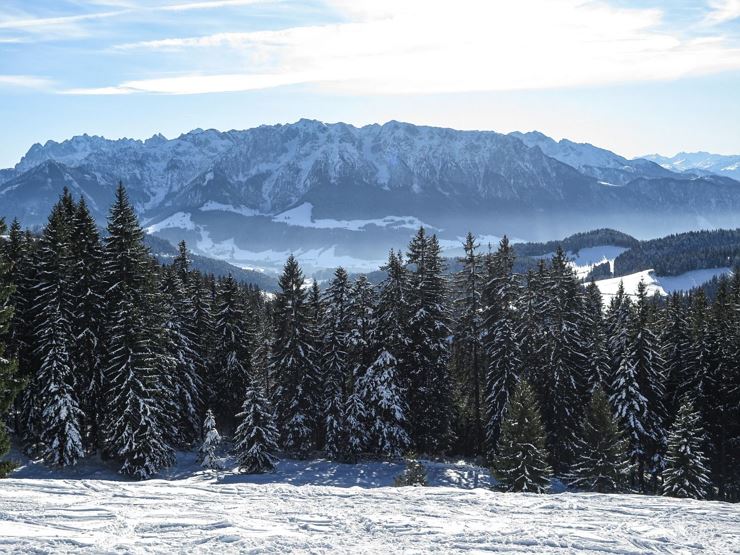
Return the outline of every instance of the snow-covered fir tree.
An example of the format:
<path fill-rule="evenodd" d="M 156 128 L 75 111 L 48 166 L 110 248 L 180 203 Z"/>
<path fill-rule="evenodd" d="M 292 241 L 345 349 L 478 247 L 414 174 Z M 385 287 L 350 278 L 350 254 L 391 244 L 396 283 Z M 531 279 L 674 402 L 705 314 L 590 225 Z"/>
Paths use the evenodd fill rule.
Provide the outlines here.
<path fill-rule="evenodd" d="M 701 447 L 703 432 L 700 422 L 700 417 L 689 400 L 685 400 L 682 404 L 670 430 L 666 458 L 666 468 L 663 473 L 663 483 L 661 489 L 662 495 L 685 498 L 704 499 L 707 495 L 711 483 L 707 466 L 707 461 Z"/>
<path fill-rule="evenodd" d="M 214 399 L 214 379 L 217 367 L 217 356 L 216 325 L 214 315 L 214 311 L 216 304 L 215 285 L 213 285 L 213 278 L 196 275 L 190 280 L 188 288 L 192 304 L 193 316 L 192 326 L 196 339 L 195 348 L 200 362 L 199 366 L 201 387 L 201 398 L 205 406 L 212 406 Z"/>
<path fill-rule="evenodd" d="M 468 233 L 464 245 L 464 256 L 458 259 L 461 269 L 454 275 L 454 310 L 456 323 L 454 329 L 452 351 L 452 361 L 461 405 L 459 410 L 461 419 L 460 430 L 461 438 L 466 450 L 475 455 L 481 454 L 484 449 L 483 416 L 484 373 L 485 359 L 482 342 L 482 292 L 483 280 L 482 257 L 477 251 L 478 245 L 472 233 Z"/>
<path fill-rule="evenodd" d="M 344 439 L 344 443 L 341 450 L 342 457 L 349 462 L 355 461 L 360 454 L 366 450 L 369 443 L 367 413 L 363 402 L 359 392 L 354 392 L 348 396 L 343 409 L 343 417 L 344 415 L 343 427 L 345 434 Z"/>
<path fill-rule="evenodd" d="M 184 446 L 190 444 L 199 436 L 202 413 L 201 384 L 199 367 L 201 363 L 194 340 L 195 334 L 193 327 L 194 317 L 193 307 L 179 272 L 172 266 L 163 268 L 161 272 L 160 289 L 163 302 L 163 324 L 166 356 L 172 360 L 172 370 L 170 377 L 178 427 L 177 443 Z"/>
<path fill-rule="evenodd" d="M 198 451 L 198 463 L 204 468 L 212 470 L 221 470 L 221 464 L 217 456 L 217 450 L 221 442 L 221 437 L 217 430 L 214 414 L 209 408 L 202 425 L 202 442 Z"/>
<path fill-rule="evenodd" d="M 552 470 L 547 461 L 548 455 L 545 445 L 545 433 L 534 391 L 525 380 L 521 380 L 514 391 L 506 411 L 506 415 L 502 425 L 497 455 L 494 461 L 493 470 L 500 487 L 506 491 L 544 493 L 549 487 Z"/>
<path fill-rule="evenodd" d="M 392 457 L 400 456 L 409 445 L 407 388 L 409 383 L 407 367 L 408 361 L 408 349 L 411 341 L 407 334 L 408 308 L 405 297 L 407 286 L 407 273 L 400 254 L 391 251 L 386 269 L 388 276 L 381 285 L 372 340 L 378 354 L 358 382 L 358 393 L 365 409 L 368 428 L 368 446 L 370 451 L 382 455 Z"/>
<path fill-rule="evenodd" d="M 314 337 L 307 299 L 307 293 L 304 287 L 304 277 L 296 259 L 290 255 L 279 280 L 280 291 L 276 296 L 274 314 L 275 333 L 270 361 L 270 372 L 274 377 L 276 386 L 273 396 L 279 428 L 284 449 L 299 456 L 305 456 L 315 445 L 315 433 L 319 416 L 317 412 L 320 383 L 319 370 L 315 364 Z"/>
<path fill-rule="evenodd" d="M 649 307 L 645 284 L 641 281 L 638 286 L 634 308 L 629 316 L 627 333 L 628 341 L 623 354 L 620 358 L 620 364 L 613 376 L 610 400 L 618 417 L 621 421 L 630 445 L 629 453 L 634 466 L 633 485 L 645 491 L 648 486 L 645 479 L 648 473 L 654 484 L 658 473 L 662 470 L 662 454 L 665 444 L 665 432 L 663 426 L 663 417 L 664 411 L 662 402 L 664 391 L 662 364 L 657 337 L 649 320 Z"/>
<path fill-rule="evenodd" d="M 344 453 L 345 458 L 352 460 L 369 447 L 369 424 L 367 412 L 364 403 L 362 385 L 366 372 L 373 360 L 374 352 L 372 334 L 374 328 L 376 299 L 375 292 L 365 275 L 361 275 L 355 280 L 350 293 L 348 351 L 348 362 L 351 374 L 349 381 L 349 393 L 344 407 L 345 427 L 347 435 Z"/>
<path fill-rule="evenodd" d="M 352 378 L 349 360 L 349 337 L 351 329 L 350 294 L 350 285 L 347 273 L 341 266 L 335 272 L 334 277 L 324 295 L 325 310 L 322 325 L 322 340 L 321 350 L 322 354 L 324 423 L 324 448 L 330 458 L 335 458 L 344 450 L 347 433 L 346 418 L 344 413 L 346 400 L 348 396 L 348 386 Z"/>
<path fill-rule="evenodd" d="M 532 379 L 541 400 L 542 414 L 547 426 L 547 443 L 555 473 L 564 473 L 574 459 L 586 384 L 585 380 L 587 343 L 582 336 L 583 292 L 562 249 L 558 248 L 552 259 L 543 283 L 545 300 L 542 306 L 543 326 L 544 330 L 543 365 L 537 369 Z"/>
<path fill-rule="evenodd" d="M 513 307 L 513 302 L 516 297 L 516 286 L 512 272 L 514 260 L 514 252 L 505 236 L 501 241 L 497 253 L 488 255 L 486 259 L 485 285 L 483 290 L 485 347 L 488 366 L 485 378 L 485 411 L 487 455 L 490 460 L 494 457 L 499 440 L 502 424 L 510 398 L 520 378 L 521 364 L 518 342 L 516 316 Z"/>
<path fill-rule="evenodd" d="M 73 466 L 84 454 L 81 426 L 82 412 L 74 389 L 75 375 L 74 365 L 71 354 L 75 341 L 72 329 L 73 309 L 70 239 L 70 222 L 62 200 L 54 207 L 40 239 L 37 266 L 39 272 L 34 310 L 37 317 L 35 331 L 35 352 L 38 364 L 30 392 L 30 401 L 36 421 L 32 424 L 39 444 L 39 452 L 47 463 L 54 466 Z"/>
<path fill-rule="evenodd" d="M 19 379 L 17 362 L 9 358 L 4 341 L 13 317 L 13 306 L 9 303 L 12 297 L 14 286 L 9 282 L 10 266 L 7 256 L 0 249 L 0 457 L 6 455 L 11 447 L 5 423 L 5 416 L 13 404 L 15 398 L 25 384 Z M 12 464 L 7 462 L 0 462 L 0 478 L 5 477 L 12 468 Z M 0 217 L 0 236 L 5 233 L 6 228 L 4 220 Z"/>
<path fill-rule="evenodd" d="M 247 390 L 242 410 L 237 416 L 240 420 L 234 440 L 238 465 L 241 472 L 250 474 L 272 472 L 275 468 L 277 461 L 277 444 L 278 434 L 272 410 L 264 394 L 258 386 L 250 386 Z"/>
<path fill-rule="evenodd" d="M 577 487 L 601 493 L 612 493 L 625 490 L 629 477 L 630 464 L 628 453 L 628 444 L 622 433 L 614 416 L 607 396 L 601 386 L 597 386 L 592 395 L 590 404 L 582 423 L 577 449 L 577 456 L 569 474 L 572 484 Z"/>
<path fill-rule="evenodd" d="M 607 345 L 606 327 L 603 310 L 603 300 L 600 290 L 592 279 L 586 288 L 583 307 L 583 316 L 581 320 L 581 334 L 586 350 L 585 381 L 588 390 L 591 394 L 598 388 L 608 388 L 610 380 L 610 360 Z"/>
<path fill-rule="evenodd" d="M 690 373 L 693 368 L 691 361 L 691 340 L 684 298 L 677 292 L 670 296 L 662 316 L 660 341 L 665 373 L 665 400 L 667 414 L 675 414 L 678 410 L 682 398 L 689 393 L 692 381 Z"/>
<path fill-rule="evenodd" d="M 72 317 L 72 332 L 75 338 L 71 355 L 75 370 L 75 388 L 84 416 L 85 437 L 89 449 L 96 450 L 101 444 L 100 425 L 104 408 L 103 397 L 103 372 L 102 349 L 104 338 L 104 297 L 102 268 L 103 260 L 102 246 L 96 224 L 82 197 L 75 208 L 72 224 L 70 240 L 71 246 L 71 293 L 73 298 Z"/>
<path fill-rule="evenodd" d="M 218 283 L 218 293 L 216 303 L 215 348 L 214 374 L 212 382 L 213 398 L 218 404 L 217 416 L 222 428 L 232 433 L 237 425 L 234 417 L 243 401 L 243 394 L 250 382 L 251 369 L 250 340 L 245 321 L 245 309 L 243 297 L 234 278 L 230 275 Z"/>
<path fill-rule="evenodd" d="M 410 342 L 408 348 L 409 387 L 408 392 L 410 434 L 415 449 L 423 454 L 443 451 L 451 444 L 453 419 L 452 396 L 452 384 L 449 373 L 449 361 L 450 313 L 447 305 L 448 287 L 444 273 L 445 267 L 437 236 L 428 236 L 422 226 L 409 244 L 407 262 L 409 268 L 406 300 L 409 312 L 408 326 Z"/>
<path fill-rule="evenodd" d="M 146 478 L 174 462 L 174 451 L 169 443 L 171 415 L 161 400 L 169 394 L 162 390 L 167 385 L 157 358 L 153 337 L 162 331 L 151 329 L 152 296 L 156 289 L 149 253 L 143 243 L 143 234 L 124 188 L 119 184 L 114 204 L 110 212 L 105 249 L 104 274 L 106 290 L 106 312 L 108 317 L 105 352 L 106 411 L 103 426 L 106 452 L 121 462 L 121 472 L 139 479 Z"/>

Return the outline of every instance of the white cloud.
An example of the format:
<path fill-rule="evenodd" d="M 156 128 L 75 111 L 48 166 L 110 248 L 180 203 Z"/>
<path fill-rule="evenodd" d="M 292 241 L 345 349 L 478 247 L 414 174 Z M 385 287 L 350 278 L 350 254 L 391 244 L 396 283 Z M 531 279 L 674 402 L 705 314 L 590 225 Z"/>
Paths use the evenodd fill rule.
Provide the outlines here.
<path fill-rule="evenodd" d="M 304 73 L 297 72 L 286 74 L 256 74 L 252 75 L 236 74 L 208 75 L 188 75 L 176 77 L 130 81 L 124 82 L 119 85 L 107 87 L 70 89 L 61 91 L 65 94 L 88 95 L 113 95 L 130 94 L 144 92 L 162 94 L 196 94 L 220 92 L 231 92 L 255 90 L 312 82 L 318 82 L 328 79 L 319 73 Z"/>
<path fill-rule="evenodd" d="M 263 3 L 268 0 L 209 0 L 211 1 L 188 2 L 181 3 L 162 6 L 160 9 L 164 11 L 183 11 L 196 10 L 213 9 L 225 7 L 235 7 L 261 3 Z"/>
<path fill-rule="evenodd" d="M 115 10 L 53 17 L 6 16 L 0 20 L 0 29 L 6 29 L 25 30 L 30 32 L 52 28 L 67 28 L 79 32 L 79 24 L 85 22 L 144 12 L 175 12 L 195 10 L 207 10 L 228 7 L 234 7 L 269 2 L 275 0 L 210 0 L 169 3 L 161 5 L 142 5 L 123 0 L 111 0 L 103 1 L 99 0 L 91 4 L 119 8 Z"/>
<path fill-rule="evenodd" d="M 710 10 L 706 17 L 705 22 L 711 24 L 715 24 L 724 23 L 735 19 L 740 18 L 740 0 L 713 0 L 709 2 Z"/>
<path fill-rule="evenodd" d="M 51 17 L 41 18 L 8 18 L 0 20 L 0 29 L 33 29 L 49 27 L 56 27 L 75 24 L 84 21 L 112 17 L 126 13 L 129 10 L 116 10 L 118 11 L 101 12 L 68 16 Z"/>
<path fill-rule="evenodd" d="M 179 94 L 247 90 L 299 83 L 319 83 L 322 88 L 349 93 L 405 94 L 530 89 L 596 85 L 635 81 L 663 80 L 740 68 L 740 51 L 716 36 L 693 41 L 662 30 L 662 11 L 651 9 L 621 9 L 602 2 L 573 0 L 459 0 L 453 3 L 425 0 L 333 0 L 330 4 L 344 15 L 348 23 L 243 33 L 220 33 L 206 36 L 177 38 L 120 45 L 119 49 L 179 52 L 195 62 L 199 50 L 204 64 L 187 75 L 136 81 L 107 87 L 103 91 L 148 92 Z M 207 69 L 214 67 L 213 61 L 229 54 L 238 54 L 241 71 L 208 76 Z M 93 93 L 96 89 L 77 89 L 74 93 Z"/>
<path fill-rule="evenodd" d="M 51 81 L 45 78 L 35 76 L 23 75 L 4 75 L 0 74 L 0 88 L 10 87 L 11 88 L 40 89 L 44 89 L 48 88 L 52 85 Z"/>

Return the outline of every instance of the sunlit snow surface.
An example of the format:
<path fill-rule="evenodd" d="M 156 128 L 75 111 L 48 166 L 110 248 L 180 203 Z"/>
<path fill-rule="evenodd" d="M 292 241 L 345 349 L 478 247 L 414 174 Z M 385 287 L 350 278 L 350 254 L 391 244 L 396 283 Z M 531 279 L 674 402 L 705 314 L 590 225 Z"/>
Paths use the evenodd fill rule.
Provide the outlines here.
<path fill-rule="evenodd" d="M 702 269 L 690 271 L 676 276 L 657 276 L 653 270 L 647 270 L 620 277 L 596 281 L 606 303 L 615 295 L 621 281 L 626 294 L 631 295 L 636 294 L 638 286 L 641 280 L 646 284 L 648 297 L 656 293 L 662 296 L 678 291 L 688 291 L 709 281 L 713 278 L 723 275 L 728 275 L 732 272 L 730 268 L 715 268 L 713 269 Z"/>
<path fill-rule="evenodd" d="M 638 496 L 571 493 L 548 495 L 494 493 L 488 489 L 485 473 L 473 466 L 429 464 L 432 488 L 388 488 L 403 466 L 389 463 L 367 463 L 354 466 L 321 462 L 282 462 L 277 474 L 256 477 L 222 473 L 218 478 L 195 470 L 190 454 L 188 459 L 164 478 L 142 482 L 121 481 L 111 472 L 83 468 L 67 472 L 51 472 L 35 466 L 25 468 L 0 484 L 0 552 L 151 553 L 423 553 L 490 552 L 533 553 L 731 553 L 740 551 L 740 505 Z"/>

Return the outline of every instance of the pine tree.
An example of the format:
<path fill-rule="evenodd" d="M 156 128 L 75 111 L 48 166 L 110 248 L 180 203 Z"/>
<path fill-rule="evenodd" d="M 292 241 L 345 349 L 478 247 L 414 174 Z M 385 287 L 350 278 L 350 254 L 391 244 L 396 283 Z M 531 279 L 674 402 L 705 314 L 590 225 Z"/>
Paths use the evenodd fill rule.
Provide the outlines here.
<path fill-rule="evenodd" d="M 609 364 L 610 360 L 607 345 L 606 325 L 603 312 L 603 302 L 601 292 L 593 279 L 586 288 L 583 310 L 582 329 L 581 333 L 586 351 L 585 381 L 588 391 L 593 394 L 598 387 L 605 388 L 609 387 L 610 368 Z"/>
<path fill-rule="evenodd" d="M 534 391 L 525 380 L 521 380 L 509 401 L 501 431 L 497 456 L 494 462 L 494 473 L 499 484 L 505 491 L 543 493 L 548 489 L 552 471 L 547 462 L 548 455 L 545 445 L 545 434 Z"/>
<path fill-rule="evenodd" d="M 290 255 L 279 280 L 280 291 L 276 296 L 274 317 L 275 329 L 273 348 L 270 360 L 270 369 L 277 385 L 274 394 L 278 424 L 285 450 L 304 457 L 314 446 L 320 379 L 315 362 L 314 337 L 312 331 L 306 291 L 304 289 L 304 278 L 296 259 Z"/>
<path fill-rule="evenodd" d="M 359 454 L 368 449 L 370 445 L 370 435 L 368 414 L 364 402 L 362 386 L 367 370 L 373 361 L 374 354 L 372 334 L 375 322 L 375 292 L 365 276 L 360 274 L 352 287 L 350 295 L 348 349 L 348 363 L 351 373 L 348 394 L 344 409 L 345 427 L 347 437 L 343 456 L 349 460 L 355 460 Z"/>
<path fill-rule="evenodd" d="M 350 286 L 347 272 L 341 267 L 335 271 L 334 278 L 326 291 L 324 299 L 325 313 L 323 321 L 322 368 L 323 372 L 324 426 L 324 434 L 325 450 L 330 458 L 336 458 L 343 449 L 347 431 L 345 427 L 346 421 L 344 412 L 348 389 L 348 384 L 351 380 L 351 372 L 349 364 L 349 337 L 351 326 L 350 303 Z"/>
<path fill-rule="evenodd" d="M 707 495 L 711 483 L 706 465 L 706 459 L 701 448 L 703 430 L 700 425 L 700 416 L 694 409 L 692 403 L 686 399 L 681 406 L 669 434 L 666 461 L 667 465 L 663 475 L 663 483 L 661 489 L 662 495 L 685 498 L 704 499 Z"/>
<path fill-rule="evenodd" d="M 9 302 L 13 294 L 14 286 L 8 281 L 9 265 L 6 258 L 0 249 L 0 457 L 6 455 L 11 447 L 7 432 L 4 418 L 14 401 L 15 397 L 25 384 L 18 377 L 18 369 L 16 361 L 6 357 L 6 347 L 2 339 L 6 334 L 13 317 L 13 307 Z M 0 464 L 0 478 L 5 477 L 13 468 L 13 464 L 2 460 Z M 5 230 L 4 220 L 0 217 L 0 235 L 4 234 Z"/>
<path fill-rule="evenodd" d="M 572 484 L 580 488 L 601 493 L 612 493 L 622 491 L 625 487 L 629 471 L 628 445 L 619 428 L 606 395 L 600 385 L 596 387 L 592 395 L 589 408 L 583 421 L 578 446 L 578 455 L 570 473 Z"/>
<path fill-rule="evenodd" d="M 34 311 L 38 316 L 35 332 L 36 338 L 36 352 L 39 362 L 32 385 L 31 396 L 37 420 L 34 425 L 41 454 L 47 463 L 54 466 L 72 466 L 84 455 L 81 428 L 82 413 L 74 389 L 74 365 L 71 355 L 75 341 L 72 329 L 73 307 L 71 271 L 70 229 L 63 202 L 61 200 L 53 209 L 39 243 L 37 296 Z"/>
<path fill-rule="evenodd" d="M 165 353 L 172 361 L 170 379 L 172 383 L 172 394 L 179 432 L 177 442 L 181 445 L 185 446 L 193 442 L 199 435 L 200 422 L 202 411 L 201 387 L 199 366 L 201 362 L 195 348 L 194 315 L 193 308 L 180 274 L 174 267 L 163 267 L 161 272 L 160 293 L 163 303 L 163 324 Z"/>
<path fill-rule="evenodd" d="M 665 362 L 666 390 L 665 394 L 667 414 L 677 414 L 681 399 L 688 394 L 692 379 L 689 373 L 693 366 L 690 362 L 691 354 L 691 339 L 683 297 L 678 293 L 674 293 L 669 298 L 662 322 L 661 347 L 663 358 Z"/>
<path fill-rule="evenodd" d="M 171 414 L 162 406 L 163 386 L 166 387 L 166 377 L 161 375 L 153 337 L 160 334 L 162 330 L 151 329 L 153 301 L 152 296 L 156 288 L 149 254 L 143 243 L 143 234 L 124 188 L 119 184 L 115 202 L 111 209 L 108 224 L 108 236 L 105 241 L 104 272 L 106 291 L 107 332 L 105 370 L 106 394 L 106 412 L 103 424 L 106 453 L 122 462 L 121 472 L 139 479 L 147 478 L 162 468 L 174 463 L 174 452 L 169 443 Z"/>
<path fill-rule="evenodd" d="M 610 401 L 623 424 L 626 435 L 630 443 L 630 455 L 635 469 L 633 481 L 637 483 L 642 491 L 646 491 L 645 473 L 652 475 L 654 482 L 662 467 L 661 455 L 665 442 L 665 433 L 662 425 L 664 411 L 662 401 L 664 394 L 662 363 L 658 349 L 658 340 L 652 329 L 652 322 L 648 321 L 649 310 L 645 284 L 641 281 L 638 287 L 634 309 L 629 317 L 627 332 L 628 341 L 624 352 L 620 358 L 620 364 L 613 376 Z"/>
<path fill-rule="evenodd" d="M 89 447 L 95 449 L 101 445 L 100 426 L 104 411 L 103 394 L 103 364 L 101 355 L 104 338 L 104 308 L 102 263 L 103 265 L 103 253 L 97 226 L 82 197 L 74 211 L 71 233 L 71 282 L 73 303 L 71 325 L 75 340 L 71 354 L 75 372 L 76 393 L 85 416 L 86 440 Z"/>
<path fill-rule="evenodd" d="M 563 474 L 574 460 L 582 408 L 585 403 L 586 380 L 584 376 L 587 364 L 585 357 L 587 351 L 586 342 L 581 335 L 583 307 L 582 291 L 562 249 L 558 248 L 545 278 L 544 285 L 546 300 L 543 306 L 545 363 L 535 377 L 535 385 L 541 400 L 543 417 L 547 425 L 547 443 L 554 471 L 558 474 Z"/>
<path fill-rule="evenodd" d="M 733 498 L 726 493 L 740 486 L 736 481 L 733 489 L 733 472 L 737 478 L 738 470 L 733 471 L 740 456 L 737 449 L 732 447 L 740 443 L 740 303 L 733 293 L 729 279 L 721 279 L 711 308 L 705 341 L 710 345 L 711 353 L 706 375 L 703 380 L 702 397 L 692 399 L 699 411 L 706 435 L 703 447 L 709 462 L 709 467 L 717 488 L 717 497 L 721 499 Z"/>
<path fill-rule="evenodd" d="M 629 324 L 631 317 L 631 300 L 625 293 L 623 283 L 620 279 L 616 294 L 613 295 L 609 301 L 609 307 L 606 314 L 607 348 L 610 358 L 611 379 L 607 389 L 607 394 L 612 395 L 611 386 L 614 376 L 622 365 L 626 353 L 629 340 Z"/>
<path fill-rule="evenodd" d="M 274 471 L 277 461 L 277 439 L 278 435 L 271 409 L 264 395 L 258 387 L 252 386 L 247 389 L 242 411 L 236 416 L 242 419 L 235 436 L 235 450 L 240 471 L 244 473 L 262 473 Z"/>
<path fill-rule="evenodd" d="M 388 276 L 381 286 L 373 334 L 373 343 L 378 354 L 359 381 L 358 392 L 364 406 L 368 425 L 369 447 L 375 453 L 391 457 L 400 456 L 410 443 L 407 427 L 408 412 L 407 389 L 409 381 L 407 372 L 409 339 L 405 327 L 407 320 L 407 304 L 405 299 L 407 275 L 400 256 L 391 251 L 386 269 Z"/>
<path fill-rule="evenodd" d="M 367 426 L 367 413 L 363 402 L 359 393 L 351 393 L 348 398 L 343 409 L 344 420 L 345 442 L 341 450 L 343 457 L 350 462 L 356 461 L 357 457 L 367 448 L 369 441 Z"/>
<path fill-rule="evenodd" d="M 218 418 L 221 426 L 230 432 L 237 426 L 234 417 L 243 401 L 241 397 L 250 383 L 250 368 L 249 337 L 246 329 L 244 304 L 237 283 L 230 275 L 219 283 L 218 289 L 216 313 L 216 342 L 213 384 L 213 399 L 219 404 Z"/>
<path fill-rule="evenodd" d="M 410 243 L 407 261 L 409 268 L 407 298 L 409 313 L 408 325 L 410 342 L 408 346 L 410 387 L 408 388 L 409 420 L 412 441 L 416 449 L 423 453 L 436 453 L 444 450 L 451 444 L 453 415 L 452 404 L 452 385 L 448 370 L 449 360 L 450 315 L 447 305 L 447 283 L 443 274 L 445 267 L 436 235 L 428 236 L 422 226 Z"/>
<path fill-rule="evenodd" d="M 198 461 L 203 468 L 213 470 L 217 470 L 221 469 L 221 464 L 217 457 L 216 452 L 221 442 L 221 437 L 216 428 L 215 418 L 211 409 L 208 409 L 202 425 L 202 442 L 198 452 Z"/>
<path fill-rule="evenodd" d="M 513 305 L 516 294 L 516 287 L 512 273 L 514 258 L 514 252 L 505 236 L 501 241 L 497 253 L 487 256 L 486 265 L 486 282 L 484 290 L 484 319 L 485 346 L 488 363 L 485 383 L 486 387 L 485 404 L 487 453 L 490 460 L 494 457 L 498 443 L 506 408 L 520 377 L 521 363 L 518 346 L 517 327 Z"/>
<path fill-rule="evenodd" d="M 454 277 L 455 305 L 456 321 L 452 351 L 452 358 L 460 398 L 462 422 L 460 432 L 464 434 L 463 440 L 472 454 L 481 454 L 484 448 L 483 417 L 484 369 L 485 364 L 482 340 L 482 304 L 481 292 L 483 281 L 481 256 L 477 251 L 478 246 L 473 235 L 468 232 L 464 246 L 465 256 L 457 260 L 463 267 Z"/>

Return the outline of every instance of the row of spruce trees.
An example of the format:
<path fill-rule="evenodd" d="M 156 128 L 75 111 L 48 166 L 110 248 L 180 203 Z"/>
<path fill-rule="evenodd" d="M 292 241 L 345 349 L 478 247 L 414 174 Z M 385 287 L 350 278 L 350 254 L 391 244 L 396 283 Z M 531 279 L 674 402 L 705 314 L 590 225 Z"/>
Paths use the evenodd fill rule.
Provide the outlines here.
<path fill-rule="evenodd" d="M 390 252 L 382 284 L 374 286 L 363 275 L 354 280 L 340 267 L 322 292 L 316 283 L 309 287 L 296 260 L 289 256 L 274 299 L 229 277 L 216 279 L 191 270 L 184 242 L 171 264 L 158 265 L 143 244 L 143 232 L 121 185 L 102 237 L 84 202 L 64 193 L 39 237 L 13 223 L 2 246 L 0 306 L 0 409 L 28 452 L 55 466 L 69 466 L 93 451 L 120 462 L 122 472 L 142 479 L 173 463 L 176 450 L 200 444 L 200 458 L 206 466 L 217 467 L 216 445 L 222 433 L 231 438 L 241 468 L 249 473 L 272 469 L 278 452 L 299 458 L 317 454 L 349 462 L 365 456 L 397 457 L 410 452 L 427 455 L 462 454 L 490 463 L 503 488 L 543 492 L 552 476 L 595 491 L 635 491 L 735 500 L 740 496 L 740 275 L 722 281 L 711 305 L 700 290 L 690 296 L 648 297 L 643 283 L 634 296 L 621 290 L 605 304 L 596 285 L 580 285 L 562 250 L 525 275 L 513 273 L 515 254 L 505 237 L 495 251 L 483 252 L 469 234 L 459 271 L 448 277 L 438 240 L 420 229 L 404 253 Z M 2 435 L 0 450 L 7 450 L 7 437 Z"/>

